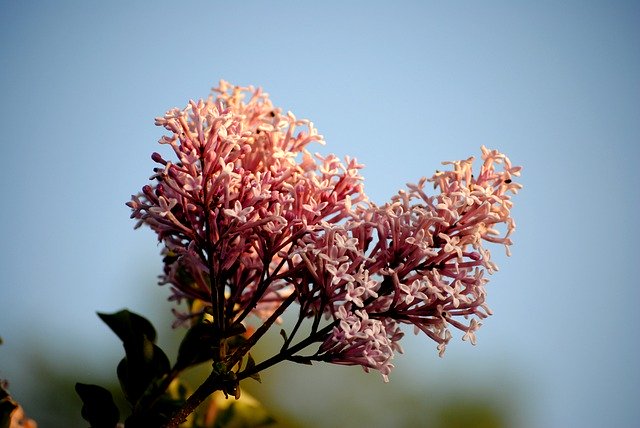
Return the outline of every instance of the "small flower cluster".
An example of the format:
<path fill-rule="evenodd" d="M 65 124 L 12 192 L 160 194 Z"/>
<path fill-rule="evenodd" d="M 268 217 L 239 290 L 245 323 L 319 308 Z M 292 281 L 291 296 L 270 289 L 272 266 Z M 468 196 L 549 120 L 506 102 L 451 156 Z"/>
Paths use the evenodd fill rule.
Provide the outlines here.
<path fill-rule="evenodd" d="M 324 142 L 311 123 L 275 107 L 261 89 L 236 87 L 222 81 L 211 98 L 191 103 L 183 110 L 173 109 L 155 121 L 171 133 L 159 141 L 172 148 L 177 158 L 174 162 L 154 152 L 152 159 L 159 164 L 152 177 L 156 184 L 147 186 L 128 203 L 138 223 L 150 226 L 164 245 L 164 273 L 160 282 L 172 285 L 173 299 L 191 302 L 189 314 L 178 314 L 178 320 L 191 320 L 208 313 L 220 330 L 230 330 L 252 313 L 268 324 L 294 300 L 300 305 L 301 318 L 313 319 L 314 342 L 321 344 L 313 359 L 377 370 L 387 379 L 395 351 L 402 352 L 400 325 L 408 323 L 437 342 L 441 355 L 451 337 L 449 325 L 464 331 L 464 339 L 475 343 L 475 332 L 490 312 L 485 303 L 485 273 L 497 270 L 483 241 L 511 246 L 509 236 L 516 226 L 510 216 L 510 195 L 522 187 L 511 179 L 521 172 L 502 153 L 482 147 L 482 165 L 476 177 L 472 172 L 473 159 L 446 163 L 452 167 L 399 192 L 390 202 L 379 207 L 368 200 L 362 188 L 361 165 L 349 157 L 343 162 L 334 156 L 313 155 L 306 149 L 310 142 Z M 429 181 L 438 192 L 430 197 L 424 189 Z M 323 321 L 331 328 L 318 328 Z"/>
<path fill-rule="evenodd" d="M 477 178 L 472 175 L 473 158 L 452 163 L 453 171 L 439 172 L 429 180 L 440 193 L 430 197 L 424 192 L 425 179 L 396 195 L 391 202 L 380 207 L 371 204 L 356 211 L 352 221 L 342 225 L 326 227 L 307 236 L 308 244 L 299 252 L 310 274 L 307 282 L 318 284 L 333 318 L 340 321 L 322 347 L 330 361 L 343 364 L 357 364 L 378 370 L 386 377 L 392 367 L 390 362 L 396 350 L 402 352 L 398 342 L 402 337 L 397 324 L 410 324 L 437 342 L 439 351 L 442 356 L 451 337 L 449 326 L 463 330 L 463 339 L 476 343 L 475 331 L 482 325 L 479 321 L 491 313 L 485 302 L 485 271 L 492 274 L 497 268 L 491 260 L 489 251 L 482 246 L 483 241 L 503 244 L 508 250 L 515 224 L 510 215 L 511 202 L 508 193 L 515 193 L 522 187 L 511 179 L 519 175 L 520 167 L 513 167 L 504 155 L 482 147 L 483 164 Z M 497 227 L 502 224 L 506 229 L 502 237 Z M 502 165 L 500 172 L 495 169 L 496 165 Z"/>
<path fill-rule="evenodd" d="M 292 113 L 284 114 L 272 105 L 267 95 L 258 89 L 233 87 L 221 81 L 217 98 L 191 103 L 185 110 L 173 109 L 155 123 L 164 127 L 173 135 L 161 139 L 159 143 L 169 145 L 178 157 L 176 162 L 166 160 L 156 152 L 151 157 L 162 166 L 155 169 L 156 186 L 147 185 L 128 205 L 134 210 L 132 216 L 151 227 L 165 246 L 165 274 L 161 281 L 172 285 L 175 299 L 195 299 L 210 305 L 217 291 L 228 304 L 223 315 L 230 323 L 248 308 L 265 317 L 272 306 L 292 292 L 286 281 L 286 264 L 279 253 L 284 252 L 313 226 L 323 221 L 337 223 L 344 217 L 348 201 L 364 201 L 358 163 L 351 161 L 345 166 L 334 156 L 314 159 L 305 148 L 310 142 L 323 140 L 310 121 L 297 119 Z M 248 103 L 242 102 L 246 91 L 252 94 Z"/>

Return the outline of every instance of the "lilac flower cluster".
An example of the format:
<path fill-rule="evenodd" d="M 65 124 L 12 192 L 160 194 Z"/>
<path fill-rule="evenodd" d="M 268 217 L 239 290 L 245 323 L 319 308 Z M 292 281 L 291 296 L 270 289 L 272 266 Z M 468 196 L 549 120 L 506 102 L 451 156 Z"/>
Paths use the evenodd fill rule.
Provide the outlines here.
<path fill-rule="evenodd" d="M 164 273 L 160 282 L 171 285 L 173 299 L 189 301 L 189 313 L 177 315 L 180 321 L 193 321 L 208 315 L 222 332 L 231 331 L 253 313 L 268 327 L 294 301 L 300 305 L 300 319 L 311 320 L 313 341 L 321 346 L 311 359 L 378 370 L 387 379 L 395 352 L 401 352 L 402 324 L 409 324 L 435 341 L 441 355 L 451 337 L 450 325 L 464 332 L 463 339 L 475 343 L 475 332 L 490 312 L 485 303 L 485 274 L 497 270 L 482 242 L 500 243 L 508 249 L 515 224 L 510 216 L 511 195 L 522 187 L 512 180 L 521 172 L 500 152 L 482 147 L 482 164 L 476 176 L 472 172 L 473 159 L 447 163 L 450 168 L 401 191 L 386 205 L 376 206 L 364 195 L 360 164 L 348 158 L 343 162 L 334 156 L 313 155 L 306 149 L 310 142 L 324 142 L 311 123 L 273 106 L 266 93 L 252 87 L 242 88 L 222 82 L 209 99 L 191 103 L 184 109 L 172 109 L 155 122 L 171 133 L 159 141 L 172 149 L 177 159 L 171 161 L 155 152 L 151 157 L 159 164 L 152 178 L 156 184 L 146 186 L 128 203 L 138 223 L 150 226 L 164 245 Z M 428 181 L 438 192 L 430 197 L 424 189 Z"/>

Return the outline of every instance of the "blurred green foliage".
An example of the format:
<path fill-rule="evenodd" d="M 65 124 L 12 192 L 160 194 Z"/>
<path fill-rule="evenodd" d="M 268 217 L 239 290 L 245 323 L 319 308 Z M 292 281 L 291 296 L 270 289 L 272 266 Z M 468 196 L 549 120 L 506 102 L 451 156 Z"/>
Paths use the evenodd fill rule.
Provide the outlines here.
<path fill-rule="evenodd" d="M 253 396 L 264 408 L 256 413 L 263 416 L 261 423 L 275 419 L 274 427 L 289 428 L 363 427 L 372 428 L 506 428 L 518 425 L 512 418 L 518 411 L 517 395 L 518 387 L 506 373 L 489 375 L 497 378 L 478 386 L 478 381 L 467 385 L 454 382 L 458 377 L 458 373 L 439 373 L 438 379 L 421 383 L 415 381 L 422 376 L 404 380 L 400 373 L 395 373 L 389 384 L 384 384 L 377 374 L 366 374 L 358 367 L 346 367 L 324 364 L 315 364 L 311 367 L 285 362 L 262 373 L 262 384 L 248 379 L 240 383 L 243 396 Z M 32 346 L 34 352 L 25 357 L 24 364 L 30 368 L 33 381 L 17 398 L 30 416 L 42 427 L 86 428 L 87 424 L 80 416 L 81 402 L 73 388 L 77 381 L 102 385 L 113 394 L 116 405 L 125 413 L 128 404 L 120 391 L 115 369 L 118 357 L 99 371 L 92 370 L 87 362 L 96 357 L 89 352 L 64 361 L 52 360 L 45 355 L 37 352 L 38 344 L 34 342 Z M 242 408 L 249 409 L 257 405 L 250 400 L 237 402 L 232 399 L 217 405 L 223 420 L 231 421 L 225 426 L 236 428 L 258 426 L 256 421 L 244 417 Z M 159 325 L 159 341 L 163 349 L 167 349 L 170 360 L 175 361 L 177 350 L 186 330 L 173 331 L 167 324 L 163 326 Z M 258 362 L 269 356 L 281 345 L 282 338 L 276 333 L 266 336 L 252 353 Z M 204 363 L 188 369 L 182 379 L 195 388 L 210 372 L 210 364 Z M 114 355 L 122 351 L 116 340 L 113 341 Z M 10 377 L 11 373 L 3 373 L 3 377 Z M 209 407 L 209 401 L 202 404 Z"/>
<path fill-rule="evenodd" d="M 470 427 L 479 428 L 506 428 L 506 422 L 499 409 L 494 407 L 495 403 L 485 402 L 481 399 L 477 401 L 472 401 L 464 399 L 454 401 L 442 407 L 437 414 L 437 426 L 441 428 L 466 428 Z"/>

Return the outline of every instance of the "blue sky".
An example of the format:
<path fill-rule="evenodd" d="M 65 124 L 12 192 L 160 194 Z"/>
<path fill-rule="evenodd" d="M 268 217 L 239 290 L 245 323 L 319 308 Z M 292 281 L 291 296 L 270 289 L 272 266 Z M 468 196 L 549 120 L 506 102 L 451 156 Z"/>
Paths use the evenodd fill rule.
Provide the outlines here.
<path fill-rule="evenodd" d="M 58 364 L 73 363 L 82 376 L 98 372 L 122 351 L 94 313 L 127 307 L 150 316 L 157 325 L 169 325 L 169 306 L 156 309 L 169 293 L 153 284 L 160 269 L 159 249 L 150 231 L 133 231 L 125 201 L 144 184 L 153 166 L 149 156 L 162 132 L 153 126 L 153 118 L 190 100 L 206 96 L 219 79 L 264 87 L 278 106 L 312 120 L 328 142 L 320 151 L 354 156 L 367 165 L 364 174 L 369 197 L 382 203 L 406 183 L 431 174 L 444 161 L 479 155 L 480 145 L 498 148 L 523 167 L 522 190 L 513 213 L 518 225 L 511 259 L 496 247 L 493 252 L 501 268 L 489 284 L 489 303 L 495 313 L 480 330 L 478 347 L 453 341 L 444 359 L 437 358 L 434 344 L 422 336 L 408 341 L 397 363 L 397 383 L 475 383 L 515 381 L 519 403 L 515 423 L 529 427 L 602 426 L 632 427 L 640 416 L 637 401 L 640 391 L 639 289 L 632 270 L 639 261 L 637 212 L 640 182 L 636 164 L 640 150 L 640 2 L 513 2 L 235 2 L 49 2 L 1 0 L 0 5 L 0 76 L 3 166 L 0 170 L 1 211 L 0 282 L 0 377 L 9 378 L 15 395 L 27 397 L 34 382 L 28 356 L 37 352 Z M 393 383 L 374 387 L 393 392 Z M 329 376 L 341 373 L 314 367 Z"/>

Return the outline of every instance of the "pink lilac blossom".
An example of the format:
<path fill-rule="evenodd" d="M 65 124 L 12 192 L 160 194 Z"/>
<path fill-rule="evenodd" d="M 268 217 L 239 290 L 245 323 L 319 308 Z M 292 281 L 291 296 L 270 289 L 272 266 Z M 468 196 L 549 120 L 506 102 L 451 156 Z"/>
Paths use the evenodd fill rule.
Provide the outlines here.
<path fill-rule="evenodd" d="M 152 159 L 159 164 L 152 178 L 156 184 L 145 186 L 129 203 L 138 226 L 145 224 L 153 229 L 164 246 L 164 272 L 160 284 L 170 284 L 174 300 L 191 302 L 190 313 L 177 315 L 187 321 L 205 312 L 211 315 L 222 329 L 242 322 L 251 312 L 265 322 L 291 297 L 299 303 L 302 315 L 313 320 L 315 334 L 322 316 L 333 326 L 329 333 L 315 341 L 321 344 L 315 357 L 324 361 L 378 370 L 387 381 L 395 352 L 401 352 L 402 324 L 410 325 L 435 341 L 442 356 L 451 337 L 450 325 L 464 332 L 463 339 L 476 343 L 475 332 L 491 312 L 486 305 L 485 274 L 498 270 L 483 242 L 503 244 L 508 252 L 515 224 L 510 215 L 511 198 L 522 186 L 512 180 L 521 173 L 504 154 L 482 147 L 482 164 L 476 176 L 472 173 L 473 159 L 443 163 L 449 168 L 400 191 L 389 203 L 379 206 L 369 201 L 364 193 L 361 166 L 355 159 L 313 155 L 306 148 L 312 142 L 324 143 L 312 123 L 275 107 L 261 89 L 237 87 L 222 81 L 208 100 L 191 101 L 185 109 L 172 109 L 155 122 L 171 133 L 159 142 L 170 147 L 177 158 L 173 162 L 154 152 Z M 431 182 L 437 193 L 428 196 L 424 186 Z"/>

